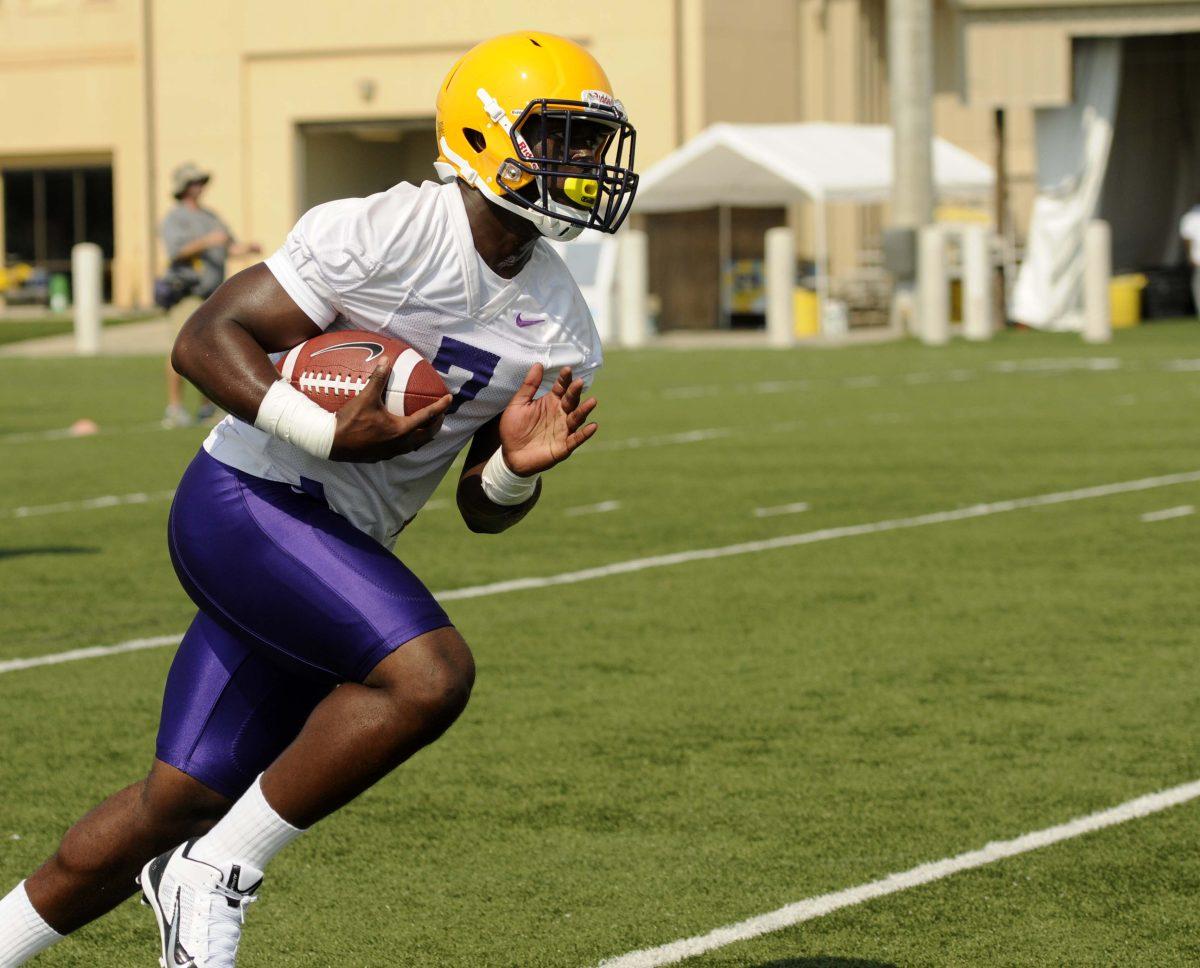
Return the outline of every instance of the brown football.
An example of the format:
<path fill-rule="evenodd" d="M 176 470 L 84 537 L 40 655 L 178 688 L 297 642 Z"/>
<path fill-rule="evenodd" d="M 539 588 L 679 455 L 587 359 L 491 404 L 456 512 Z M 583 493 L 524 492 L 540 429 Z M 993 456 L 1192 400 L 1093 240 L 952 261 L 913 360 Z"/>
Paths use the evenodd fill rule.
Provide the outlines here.
<path fill-rule="evenodd" d="M 330 412 L 335 412 L 362 389 L 382 356 L 386 355 L 394 361 L 385 394 L 386 407 L 398 416 L 410 415 L 444 396 L 448 391 L 441 377 L 429 362 L 403 340 L 367 331 L 338 331 L 324 333 L 292 348 L 278 361 L 277 367 L 286 381 Z"/>

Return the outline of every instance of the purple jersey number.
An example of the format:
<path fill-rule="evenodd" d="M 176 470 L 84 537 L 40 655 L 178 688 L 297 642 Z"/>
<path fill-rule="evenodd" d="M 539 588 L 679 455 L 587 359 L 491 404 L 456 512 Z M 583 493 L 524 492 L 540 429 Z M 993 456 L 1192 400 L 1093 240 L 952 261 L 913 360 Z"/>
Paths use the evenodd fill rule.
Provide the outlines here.
<path fill-rule="evenodd" d="M 435 369 L 448 377 L 452 376 L 452 369 L 467 373 L 467 377 L 454 394 L 454 400 L 447 413 L 455 413 L 462 404 L 475 399 L 478 393 L 489 384 L 500 361 L 500 356 L 462 342 L 449 336 L 444 336 L 432 364 Z"/>

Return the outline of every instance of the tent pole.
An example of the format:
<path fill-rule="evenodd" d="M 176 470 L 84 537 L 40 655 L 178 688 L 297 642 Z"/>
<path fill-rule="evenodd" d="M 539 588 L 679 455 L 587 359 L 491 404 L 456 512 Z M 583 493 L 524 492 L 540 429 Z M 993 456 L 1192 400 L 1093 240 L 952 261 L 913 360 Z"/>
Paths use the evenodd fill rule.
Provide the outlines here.
<path fill-rule="evenodd" d="M 730 207 L 721 204 L 718 208 L 718 243 L 720 304 L 718 310 L 718 323 L 720 329 L 727 330 L 731 325 L 731 315 L 728 307 L 732 299 L 732 272 L 727 283 L 726 274 L 731 258 L 731 244 Z"/>
<path fill-rule="evenodd" d="M 829 262 L 827 209 L 824 199 L 817 199 L 814 204 L 816 256 L 816 281 L 820 326 L 820 330 L 824 335 L 824 324 L 829 294 Z"/>

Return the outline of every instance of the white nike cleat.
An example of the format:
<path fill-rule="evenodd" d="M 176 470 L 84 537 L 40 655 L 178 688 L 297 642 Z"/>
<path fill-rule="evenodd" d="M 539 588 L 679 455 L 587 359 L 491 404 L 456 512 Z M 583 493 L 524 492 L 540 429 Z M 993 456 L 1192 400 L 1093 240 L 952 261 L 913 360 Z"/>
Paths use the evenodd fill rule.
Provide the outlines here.
<path fill-rule="evenodd" d="M 161 855 L 144 866 L 138 879 L 145 903 L 153 910 L 160 932 L 162 951 L 159 963 L 162 968 L 234 968 L 246 906 L 257 899 L 252 893 L 262 882 L 262 872 L 248 864 L 236 861 L 217 867 L 189 856 L 194 839 Z"/>

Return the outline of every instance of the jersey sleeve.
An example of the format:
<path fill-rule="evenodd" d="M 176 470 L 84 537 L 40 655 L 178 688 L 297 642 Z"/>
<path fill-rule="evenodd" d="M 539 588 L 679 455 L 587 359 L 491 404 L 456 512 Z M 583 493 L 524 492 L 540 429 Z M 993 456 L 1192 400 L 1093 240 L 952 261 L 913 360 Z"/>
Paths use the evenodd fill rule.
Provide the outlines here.
<path fill-rule="evenodd" d="M 308 211 L 296 224 L 279 249 L 269 257 L 266 264 L 279 283 L 293 300 L 320 328 L 325 329 L 344 310 L 343 293 L 348 289 L 364 283 L 371 275 L 375 266 L 365 258 L 367 239 L 358 210 L 361 199 L 345 199 L 320 205 Z"/>

